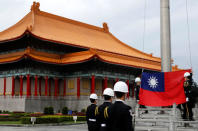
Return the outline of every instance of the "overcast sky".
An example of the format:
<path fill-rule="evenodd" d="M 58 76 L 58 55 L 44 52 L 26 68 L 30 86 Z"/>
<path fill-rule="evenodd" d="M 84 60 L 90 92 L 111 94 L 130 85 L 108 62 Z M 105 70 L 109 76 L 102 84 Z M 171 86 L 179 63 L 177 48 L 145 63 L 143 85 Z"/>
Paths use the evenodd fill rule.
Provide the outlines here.
<path fill-rule="evenodd" d="M 144 51 L 147 53 L 153 53 L 154 56 L 160 57 L 160 0 L 36 0 L 40 3 L 40 9 L 47 12 L 51 13 L 90 24 L 102 27 L 102 22 L 107 22 L 111 33 L 112 33 L 119 39 L 129 45 L 142 51 L 143 49 L 144 12 L 145 2 L 146 1 L 146 22 Z M 181 67 L 186 69 L 191 68 L 190 62 L 190 58 L 187 29 L 186 0 L 170 0 L 171 18 L 171 29 L 172 57 L 174 60 L 174 64 L 178 65 L 180 69 Z M 33 2 L 33 0 L 0 0 L 0 31 L 4 30 L 16 23 L 28 13 Z M 198 81 L 198 63 L 197 59 L 198 55 L 196 52 L 198 48 L 198 12 L 198 0 L 187 0 L 188 2 L 189 19 L 191 47 L 192 63 L 195 81 Z"/>

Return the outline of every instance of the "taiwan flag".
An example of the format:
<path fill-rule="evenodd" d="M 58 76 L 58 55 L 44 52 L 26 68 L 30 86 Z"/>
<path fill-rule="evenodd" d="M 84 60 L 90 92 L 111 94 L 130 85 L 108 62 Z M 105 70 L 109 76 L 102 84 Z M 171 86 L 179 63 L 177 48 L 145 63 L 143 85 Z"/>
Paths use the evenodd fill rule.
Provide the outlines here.
<path fill-rule="evenodd" d="M 186 101 L 186 97 L 184 91 L 183 85 L 184 81 L 184 73 L 186 72 L 190 72 L 190 70 L 181 70 L 183 71 L 169 72 L 157 72 L 151 73 L 143 72 L 142 76 L 140 92 L 139 93 L 139 104 L 147 106 L 169 106 L 175 104 L 173 103 L 180 104 L 185 103 Z"/>

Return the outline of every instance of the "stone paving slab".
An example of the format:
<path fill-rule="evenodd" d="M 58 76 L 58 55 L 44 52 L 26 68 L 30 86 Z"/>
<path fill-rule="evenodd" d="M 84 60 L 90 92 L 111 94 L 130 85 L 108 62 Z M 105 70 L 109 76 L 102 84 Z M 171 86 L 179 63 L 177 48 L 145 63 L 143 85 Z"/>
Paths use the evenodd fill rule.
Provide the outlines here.
<path fill-rule="evenodd" d="M 176 129 L 178 130 L 176 131 L 198 131 L 198 128 L 191 127 L 187 128 L 189 127 L 181 127 Z"/>
<path fill-rule="evenodd" d="M 150 130 L 155 131 L 168 131 L 169 128 L 164 126 L 137 126 L 139 127 L 135 127 L 135 131 L 146 131 Z"/>
<path fill-rule="evenodd" d="M 0 128 L 1 128 L 0 131 L 87 131 L 88 129 L 87 130 L 87 125 L 85 124 L 77 124 L 79 125 L 74 125 L 58 126 L 44 126 L 28 127 L 12 127 L 8 126 L 10 127 L 2 126 Z"/>

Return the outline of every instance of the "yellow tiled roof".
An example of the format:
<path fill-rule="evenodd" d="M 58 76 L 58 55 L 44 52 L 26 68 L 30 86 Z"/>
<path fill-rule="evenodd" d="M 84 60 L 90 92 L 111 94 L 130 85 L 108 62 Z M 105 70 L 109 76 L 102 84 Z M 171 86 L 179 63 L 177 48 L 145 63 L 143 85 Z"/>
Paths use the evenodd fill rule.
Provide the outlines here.
<path fill-rule="evenodd" d="M 146 68 L 154 70 L 161 70 L 161 59 L 145 53 L 138 50 L 122 42 L 110 33 L 108 27 L 106 23 L 103 24 L 103 28 L 98 27 L 80 22 L 58 16 L 51 14 L 46 12 L 40 11 L 39 6 L 41 4 L 34 2 L 29 13 L 22 19 L 17 23 L 3 32 L 0 32 L 0 42 L 2 42 L 17 39 L 23 36 L 27 31 L 34 36 L 38 38 L 58 43 L 74 46 L 90 49 L 89 52 L 97 51 L 93 53 L 98 54 L 98 57 L 103 60 L 106 61 L 123 65 L 127 65 L 131 66 L 136 67 Z M 89 58 L 93 57 L 93 54 L 88 54 L 82 55 L 82 51 L 80 56 L 70 56 L 66 54 L 67 59 L 61 59 L 54 55 L 50 57 L 40 56 L 31 54 L 28 56 L 41 60 L 57 63 L 64 63 L 75 62 L 81 60 L 85 60 Z M 8 59 L 14 59 L 12 56 Z M 4 62 L 1 59 L 0 62 Z"/>

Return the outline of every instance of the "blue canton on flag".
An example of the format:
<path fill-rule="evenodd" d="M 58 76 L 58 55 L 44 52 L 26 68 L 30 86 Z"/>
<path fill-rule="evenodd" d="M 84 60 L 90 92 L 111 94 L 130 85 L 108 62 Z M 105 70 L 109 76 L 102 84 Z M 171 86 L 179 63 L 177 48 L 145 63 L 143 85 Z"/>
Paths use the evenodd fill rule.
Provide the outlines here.
<path fill-rule="evenodd" d="M 141 88 L 142 88 L 149 91 L 158 92 L 163 92 L 165 91 L 164 80 L 164 73 L 159 72 L 151 73 L 143 72 L 142 77 L 141 84 Z"/>

